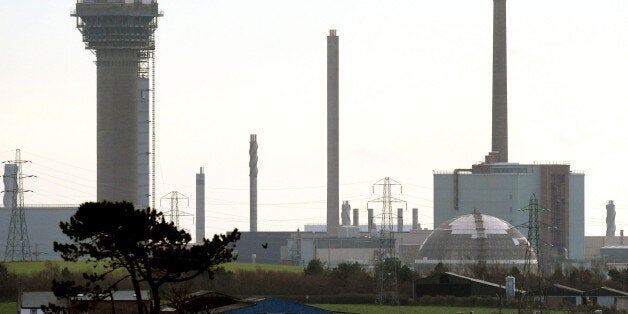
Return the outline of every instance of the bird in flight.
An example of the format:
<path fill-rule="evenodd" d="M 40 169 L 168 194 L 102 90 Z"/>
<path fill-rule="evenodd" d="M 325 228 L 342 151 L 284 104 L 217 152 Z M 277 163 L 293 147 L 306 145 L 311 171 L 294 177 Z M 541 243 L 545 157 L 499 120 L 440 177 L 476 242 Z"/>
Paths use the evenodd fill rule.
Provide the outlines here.
<path fill-rule="evenodd" d="M 267 249 L 268 245 L 267 241 L 266 243 L 261 244 L 261 246 L 265 249 Z"/>

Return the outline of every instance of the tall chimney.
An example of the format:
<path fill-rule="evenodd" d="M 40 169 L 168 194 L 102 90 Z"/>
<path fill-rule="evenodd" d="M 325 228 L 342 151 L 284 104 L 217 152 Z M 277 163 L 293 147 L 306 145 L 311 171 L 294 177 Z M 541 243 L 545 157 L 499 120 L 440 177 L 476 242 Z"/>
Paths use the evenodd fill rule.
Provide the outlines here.
<path fill-rule="evenodd" d="M 196 244 L 202 244 L 205 237 L 205 176 L 203 167 L 200 167 L 200 173 L 196 173 Z"/>
<path fill-rule="evenodd" d="M 374 228 L 374 224 L 373 226 L 374 221 L 373 210 L 372 208 L 368 208 L 368 231 L 370 234 Z"/>
<path fill-rule="evenodd" d="M 397 231 L 399 232 L 403 232 L 403 208 L 398 208 L 397 211 Z"/>
<path fill-rule="evenodd" d="M 256 136 L 256 134 L 250 134 L 250 147 L 249 151 L 250 159 L 249 163 L 250 171 L 250 232 L 257 232 L 257 178 L 258 170 L 257 165 L 258 157 L 257 152 L 258 146 Z"/>
<path fill-rule="evenodd" d="M 328 235 L 333 237 L 337 236 L 337 230 L 339 226 L 339 40 L 335 30 L 331 29 L 327 38 L 327 231 Z"/>
<path fill-rule="evenodd" d="M 418 208 L 413 208 L 412 215 L 412 229 L 415 230 L 419 228 L 418 221 Z"/>
<path fill-rule="evenodd" d="M 359 226 L 359 210 L 358 208 L 354 208 L 353 211 L 353 226 Z"/>
<path fill-rule="evenodd" d="M 506 8 L 506 0 L 494 0 L 493 33 L 493 73 L 492 96 L 492 152 L 498 152 L 498 162 L 508 162 L 508 135 L 507 112 L 507 73 Z"/>

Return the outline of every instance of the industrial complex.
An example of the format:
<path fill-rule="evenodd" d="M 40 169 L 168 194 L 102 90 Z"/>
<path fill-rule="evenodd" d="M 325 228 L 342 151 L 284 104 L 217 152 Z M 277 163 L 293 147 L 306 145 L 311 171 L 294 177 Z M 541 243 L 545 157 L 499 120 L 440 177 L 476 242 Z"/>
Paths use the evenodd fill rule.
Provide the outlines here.
<path fill-rule="evenodd" d="M 391 178 L 373 178 L 374 187 L 382 196 L 368 203 L 366 220 L 340 194 L 339 134 L 341 130 L 339 108 L 340 43 L 339 32 L 333 28 L 327 35 L 327 152 L 326 209 L 326 225 L 307 225 L 295 231 L 257 231 L 260 218 L 258 211 L 258 176 L 270 175 L 258 170 L 258 134 L 249 134 L 249 230 L 243 232 L 237 246 L 238 262 L 304 265 L 317 258 L 331 268 L 345 262 L 356 262 L 367 267 L 375 267 L 391 258 L 398 258 L 402 264 L 426 274 L 441 262 L 453 269 L 475 263 L 484 263 L 523 268 L 531 264 L 551 269 L 556 263 L 589 267 L 593 260 L 628 266 L 628 247 L 623 242 L 623 230 L 620 237 L 615 236 L 614 204 L 607 205 L 609 229 L 605 237 L 585 237 L 585 175 L 574 171 L 568 163 L 517 163 L 508 159 L 506 0 L 494 0 L 493 31 L 492 147 L 483 162 L 433 173 L 433 231 L 421 227 L 417 208 L 413 208 L 411 220 L 404 221 L 404 212 L 408 206 L 396 189 L 402 185 Z M 73 14 L 86 49 L 95 52 L 97 75 L 97 201 L 132 201 L 138 208 L 155 207 L 155 181 L 154 68 L 151 64 L 155 47 L 154 34 L 162 14 L 156 0 L 78 0 Z M 59 255 L 53 252 L 52 241 L 66 241 L 57 224 L 69 219 L 79 205 L 28 205 L 24 203 L 24 188 L 21 156 L 4 166 L 4 207 L 0 209 L 0 256 L 7 260 L 59 259 Z M 197 244 L 205 238 L 206 207 L 205 202 L 205 179 L 212 176 L 201 167 L 196 175 L 195 238 Z M 533 195 L 539 200 L 538 216 L 533 220 L 526 210 Z M 382 278 L 377 298 L 391 298 L 389 287 L 393 284 Z"/>

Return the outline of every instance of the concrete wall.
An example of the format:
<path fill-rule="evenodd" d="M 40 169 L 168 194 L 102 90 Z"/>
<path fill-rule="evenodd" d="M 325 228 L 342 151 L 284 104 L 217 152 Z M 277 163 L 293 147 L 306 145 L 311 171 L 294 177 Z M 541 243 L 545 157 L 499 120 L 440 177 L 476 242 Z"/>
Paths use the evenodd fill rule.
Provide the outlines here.
<path fill-rule="evenodd" d="M 441 223 L 459 216 L 473 213 L 474 209 L 478 209 L 482 213 L 500 218 L 516 226 L 528 222 L 528 213 L 518 211 L 529 204 L 530 196 L 534 193 L 540 198 L 540 173 L 536 171 L 532 173 L 518 174 L 459 174 L 459 210 L 454 210 L 454 174 L 434 174 L 434 228 L 438 227 Z M 519 227 L 520 232 L 527 236 L 527 228 Z"/>
<path fill-rule="evenodd" d="M 69 242 L 69 239 L 61 231 L 59 224 L 62 221 L 69 221 L 69 219 L 76 211 L 78 207 L 46 207 L 42 208 L 26 207 L 24 209 L 25 218 L 28 228 L 29 241 L 31 248 L 33 259 L 46 260 L 61 260 L 60 254 L 53 252 L 53 242 Z M 10 210 L 5 208 L 0 208 L 0 258 L 4 258 L 10 221 Z M 36 250 L 40 253 L 38 257 L 36 255 Z"/>
<path fill-rule="evenodd" d="M 601 257 L 600 252 L 601 247 L 611 245 L 620 245 L 622 239 L 618 236 L 614 237 L 598 236 L 586 236 L 584 243 L 584 255 L 586 259 L 598 259 Z"/>

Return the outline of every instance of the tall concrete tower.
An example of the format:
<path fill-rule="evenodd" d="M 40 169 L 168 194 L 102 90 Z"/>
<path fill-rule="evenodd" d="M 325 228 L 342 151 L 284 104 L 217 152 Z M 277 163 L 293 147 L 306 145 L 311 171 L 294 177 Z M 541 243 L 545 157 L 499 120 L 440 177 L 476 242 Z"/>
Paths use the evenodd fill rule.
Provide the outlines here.
<path fill-rule="evenodd" d="M 494 0 L 493 31 L 493 73 L 492 96 L 492 152 L 498 152 L 498 162 L 508 162 L 508 134 L 507 111 L 507 68 L 506 13 L 506 0 Z"/>
<path fill-rule="evenodd" d="M 205 237 L 205 176 L 203 167 L 201 167 L 199 173 L 196 174 L 196 239 L 196 244 L 202 244 Z"/>
<path fill-rule="evenodd" d="M 256 136 L 256 134 L 250 134 L 250 147 L 249 151 L 250 159 L 249 163 L 250 171 L 250 232 L 257 232 L 257 177 L 258 171 L 257 164 L 258 158 L 257 154 L 258 146 Z"/>
<path fill-rule="evenodd" d="M 336 34 L 336 30 L 331 29 L 327 38 L 327 234 L 333 237 L 337 236 L 337 231 L 339 227 L 339 39 Z"/>
<path fill-rule="evenodd" d="M 140 148 L 138 121 L 138 93 L 142 86 L 138 86 L 138 79 L 148 79 L 146 68 L 155 48 L 154 34 L 160 14 L 156 0 L 77 0 L 76 11 L 71 15 L 77 17 L 77 27 L 81 32 L 87 49 L 94 51 L 96 56 L 97 74 L 97 200 L 142 202 L 138 184 L 140 172 L 138 166 Z"/>

